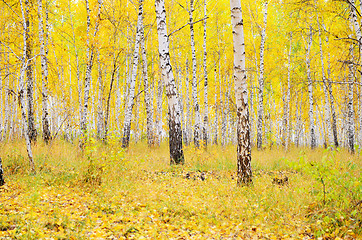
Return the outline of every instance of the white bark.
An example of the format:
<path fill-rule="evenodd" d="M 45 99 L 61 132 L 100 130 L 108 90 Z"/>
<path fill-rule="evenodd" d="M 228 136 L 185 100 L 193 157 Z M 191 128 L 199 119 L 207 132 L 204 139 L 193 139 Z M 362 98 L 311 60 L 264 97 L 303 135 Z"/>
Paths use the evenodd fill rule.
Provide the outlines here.
<path fill-rule="evenodd" d="M 324 58 L 322 44 L 322 36 L 321 27 L 319 21 L 319 16 L 317 15 L 318 26 L 319 36 L 319 46 L 320 50 L 321 66 L 322 76 L 323 88 L 324 96 L 325 112 L 324 114 L 326 126 L 325 131 L 325 135 L 324 137 L 326 146 L 333 142 L 332 136 L 331 115 L 330 102 L 328 98 L 329 95 L 327 87 L 327 82 L 324 65 Z"/>
<path fill-rule="evenodd" d="M 214 101 L 215 116 L 214 129 L 214 137 L 213 144 L 217 145 L 218 143 L 218 111 L 217 90 L 217 73 L 215 68 L 214 70 L 214 74 L 215 78 L 214 83 L 215 83 L 214 90 L 215 94 Z"/>
<path fill-rule="evenodd" d="M 47 33 L 45 35 L 44 32 L 43 17 L 43 13 L 42 0 L 38 0 L 38 6 L 39 28 L 39 34 L 40 48 L 41 62 L 42 84 L 42 119 L 43 135 L 43 139 L 47 144 L 51 140 L 51 136 L 49 124 L 48 99 L 48 65 L 47 52 L 46 50 L 47 46 L 48 22 L 48 20 L 46 24 L 46 29 Z M 46 8 L 46 13 L 48 16 L 48 8 Z"/>
<path fill-rule="evenodd" d="M 290 32 L 290 39 L 288 57 L 288 69 L 287 86 L 285 104 L 285 110 L 283 118 L 283 122 L 282 135 L 284 136 L 283 139 L 285 150 L 287 151 L 289 147 L 290 129 L 290 89 L 291 61 L 292 40 L 292 35 Z"/>
<path fill-rule="evenodd" d="M 143 5 L 143 0 L 139 0 L 139 8 L 137 24 L 137 30 L 134 48 L 133 57 L 132 69 L 131 76 L 129 84 L 129 91 L 126 105 L 124 122 L 123 127 L 123 132 L 122 147 L 124 148 L 128 148 L 130 139 L 131 126 L 132 116 L 132 112 L 134 104 L 135 90 L 137 73 L 139 58 L 139 51 L 141 39 L 141 29 L 143 25 L 142 23 Z"/>
<path fill-rule="evenodd" d="M 238 143 L 237 152 L 238 180 L 237 178 L 238 185 L 243 184 L 248 184 L 252 182 L 251 156 L 250 133 L 250 128 L 248 103 L 245 62 L 245 47 L 243 27 L 243 23 L 240 0 L 231 0 L 231 18 L 233 33 L 234 63 L 234 74 L 233 76 L 235 84 L 235 91 L 237 111 L 237 137 Z"/>
<path fill-rule="evenodd" d="M 156 122 L 157 140 L 157 146 L 160 146 L 160 144 L 162 140 L 162 124 L 163 126 L 162 119 L 162 103 L 163 89 L 163 85 L 161 77 L 158 81 L 157 94 L 157 109 Z"/>
<path fill-rule="evenodd" d="M 192 65 L 192 96 L 193 100 L 194 120 L 194 143 L 196 148 L 200 148 L 199 140 L 200 142 L 200 112 L 197 93 L 197 87 L 198 83 L 196 74 L 197 70 L 196 52 L 195 47 L 194 31 L 193 14 L 194 8 L 193 3 L 194 5 L 194 0 L 190 0 L 189 20 L 190 30 L 191 43 Z"/>
<path fill-rule="evenodd" d="M 189 70 L 188 61 L 186 58 L 186 76 L 185 80 L 186 86 L 186 124 L 186 129 L 185 144 L 188 146 L 190 144 L 192 136 L 191 123 L 191 107 L 189 89 L 190 91 L 189 84 L 189 73 L 188 68 Z"/>
<path fill-rule="evenodd" d="M 91 81 L 91 74 L 93 65 L 94 57 L 94 53 L 95 47 L 94 45 L 90 43 L 90 29 L 91 25 L 90 18 L 90 13 L 89 4 L 88 0 L 85 0 L 86 3 L 87 17 L 87 60 L 86 73 L 84 83 L 84 95 L 82 115 L 80 125 L 83 136 L 86 134 L 87 128 L 87 124 L 88 104 L 90 95 Z M 98 0 L 98 17 L 95 24 L 95 30 L 94 28 L 93 39 L 97 34 L 99 29 L 100 13 L 101 10 L 102 0 Z M 83 142 L 82 144 L 81 142 L 81 148 L 82 146 Z"/>
<path fill-rule="evenodd" d="M 327 77 L 328 83 L 327 88 L 328 90 L 330 103 L 331 111 L 331 120 L 333 136 L 333 142 L 335 147 L 339 147 L 337 132 L 336 113 L 335 109 L 334 98 L 332 90 L 331 79 L 330 80 L 331 76 L 330 57 L 330 52 L 328 52 L 328 69 L 327 71 L 328 75 L 328 79 Z M 328 34 L 326 40 L 329 45 L 329 41 Z"/>
<path fill-rule="evenodd" d="M 141 40 L 140 44 L 141 48 L 143 65 L 143 76 L 144 94 L 144 98 L 146 109 L 147 120 L 146 124 L 147 130 L 147 138 L 148 146 L 151 146 L 150 147 L 154 145 L 154 128 L 153 121 L 154 123 L 153 108 L 153 98 L 151 98 L 149 82 L 148 81 L 148 68 L 147 59 L 146 48 L 144 31 L 143 20 L 143 16 L 141 16 L 140 28 Z"/>
<path fill-rule="evenodd" d="M 28 123 L 27 121 L 28 127 L 28 134 L 31 142 L 36 142 L 37 136 L 37 132 L 35 127 L 34 116 L 34 88 L 33 84 L 34 84 L 33 70 L 32 57 L 33 59 L 32 53 L 33 43 L 31 35 L 30 22 L 29 12 L 31 7 L 31 2 L 30 4 L 29 0 L 25 0 L 25 10 L 24 15 L 25 13 L 26 34 L 25 32 L 27 45 L 26 50 L 26 77 L 27 87 L 26 91 L 27 97 L 27 111 Z"/>
<path fill-rule="evenodd" d="M 99 50 L 97 54 L 98 74 L 98 96 L 97 111 L 96 124 L 97 128 L 96 129 L 97 133 L 96 135 L 98 139 L 103 139 L 104 128 L 103 103 L 103 89 L 102 70 L 102 66 L 100 61 Z"/>
<path fill-rule="evenodd" d="M 26 142 L 29 161 L 31 169 L 31 171 L 35 173 L 35 164 L 34 164 L 32 151 L 30 139 L 28 133 L 28 127 L 25 106 L 24 94 L 25 88 L 25 72 L 27 68 L 28 62 L 31 59 L 28 59 L 27 52 L 27 47 L 28 49 L 27 42 L 28 25 L 26 22 L 26 13 L 24 10 L 23 4 L 22 0 L 20 0 L 20 3 L 23 21 L 23 48 L 22 65 L 20 70 L 19 83 L 18 96 L 20 104 L 22 120 L 23 130 L 23 134 Z"/>
<path fill-rule="evenodd" d="M 259 88 L 258 111 L 257 135 L 257 147 L 259 150 L 262 149 L 263 139 L 263 130 L 264 108 L 263 104 L 264 98 L 264 52 L 266 37 L 267 15 L 267 7 L 268 3 L 267 0 L 264 4 L 264 26 L 262 29 L 261 35 L 260 56 Z"/>
<path fill-rule="evenodd" d="M 209 130 L 208 123 L 209 114 L 208 109 L 208 86 L 207 65 L 207 47 L 206 45 L 207 35 L 206 29 L 207 31 L 207 9 L 206 0 L 204 0 L 204 19 L 203 24 L 204 29 L 203 40 L 203 49 L 204 53 L 203 60 L 204 80 L 204 114 L 203 135 L 203 140 L 204 146 L 206 149 L 208 142 L 208 134 Z"/>
<path fill-rule="evenodd" d="M 182 135 L 180 109 L 176 85 L 172 69 L 170 62 L 169 49 L 169 45 L 166 22 L 166 12 L 164 4 L 164 0 L 155 0 L 155 5 L 157 25 L 158 37 L 159 48 L 160 66 L 162 74 L 162 79 L 165 85 L 167 98 L 168 98 L 169 121 L 169 138 L 170 154 L 171 164 L 184 164 L 184 158 L 182 142 Z"/>
<path fill-rule="evenodd" d="M 310 25 L 310 30 L 308 38 L 308 43 L 306 55 L 306 61 L 307 73 L 308 85 L 309 105 L 309 119 L 310 139 L 310 146 L 313 150 L 316 146 L 315 125 L 314 118 L 314 108 L 313 89 L 313 85 L 311 76 L 310 61 L 310 54 L 312 43 L 312 39 L 313 35 L 312 31 L 312 27 Z"/>

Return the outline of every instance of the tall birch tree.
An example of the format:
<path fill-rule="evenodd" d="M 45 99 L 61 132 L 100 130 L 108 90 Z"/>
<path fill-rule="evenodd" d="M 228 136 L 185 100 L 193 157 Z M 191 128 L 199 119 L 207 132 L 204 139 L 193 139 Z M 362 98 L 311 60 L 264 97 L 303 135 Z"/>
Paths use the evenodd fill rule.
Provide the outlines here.
<path fill-rule="evenodd" d="M 308 85 L 309 105 L 309 119 L 310 139 L 310 146 L 313 150 L 316 146 L 315 122 L 314 119 L 314 109 L 313 88 L 313 84 L 311 75 L 311 71 L 310 62 L 311 62 L 310 55 L 313 37 L 312 27 L 310 25 L 309 30 L 308 39 L 306 55 L 306 61 L 307 75 Z"/>
<path fill-rule="evenodd" d="M 26 117 L 25 102 L 24 96 L 25 86 L 25 73 L 27 70 L 28 61 L 32 60 L 28 58 L 28 49 L 27 51 L 28 45 L 28 38 L 27 33 L 29 32 L 27 28 L 28 28 L 28 26 L 26 18 L 26 8 L 24 11 L 23 0 L 20 0 L 20 5 L 22 14 L 22 18 L 23 22 L 22 21 L 23 29 L 23 55 L 21 59 L 22 63 L 20 71 L 19 79 L 18 98 L 20 104 L 21 116 L 22 118 L 23 132 L 26 143 L 28 156 L 31 169 L 31 171 L 35 173 L 35 164 L 34 164 L 30 138 L 28 132 L 27 115 Z"/>
<path fill-rule="evenodd" d="M 190 30 L 191 45 L 192 63 L 192 90 L 193 106 L 195 119 L 194 122 L 194 143 L 196 148 L 200 147 L 200 112 L 198 99 L 197 92 L 197 87 L 198 83 L 197 78 L 197 68 L 196 51 L 195 47 L 194 30 L 193 14 L 194 10 L 194 0 L 190 0 L 189 20 Z"/>
<path fill-rule="evenodd" d="M 90 34 L 91 36 L 90 30 L 91 26 L 90 15 L 89 1 L 85 0 L 86 5 L 87 17 L 87 60 L 86 73 L 84 83 L 84 92 L 83 109 L 81 113 L 81 116 L 80 127 L 84 138 L 87 130 L 87 121 L 88 107 L 90 95 L 91 81 L 91 75 L 94 59 L 94 55 L 95 47 L 93 43 L 91 43 Z M 98 15 L 95 25 L 94 31 L 93 34 L 93 39 L 97 34 L 99 29 L 100 15 L 102 3 L 102 0 L 98 0 L 98 11 L 97 15 Z M 83 142 L 81 142 L 81 147 L 83 147 Z"/>
<path fill-rule="evenodd" d="M 172 164 L 184 164 L 184 158 L 182 142 L 182 134 L 180 110 L 176 84 L 170 62 L 169 47 L 169 38 L 167 32 L 166 17 L 166 13 L 164 0 L 155 0 L 155 6 L 157 25 L 160 65 L 162 77 L 166 90 L 166 94 L 168 99 L 169 131 L 170 162 Z"/>
<path fill-rule="evenodd" d="M 37 132 L 35 127 L 34 118 L 34 86 L 33 65 L 32 61 L 33 55 L 33 40 L 31 32 L 31 28 L 30 19 L 31 18 L 30 14 L 32 4 L 29 0 L 25 0 L 25 10 L 26 32 L 26 39 L 27 43 L 26 52 L 26 62 L 27 60 L 26 69 L 26 75 L 27 89 L 26 93 L 27 95 L 27 99 L 28 133 L 31 142 L 36 142 L 37 136 Z"/>
<path fill-rule="evenodd" d="M 251 156 L 250 133 L 249 112 L 248 103 L 245 61 L 245 48 L 243 24 L 241 5 L 241 0 L 230 0 L 231 8 L 231 17 L 233 36 L 234 62 L 234 74 L 233 76 L 235 84 L 235 89 L 237 112 L 237 173 L 238 177 L 237 181 L 238 185 L 246 184 L 250 184 L 252 181 Z"/>
<path fill-rule="evenodd" d="M 264 52 L 266 37 L 267 15 L 267 9 L 268 3 L 269 2 L 265 1 L 264 6 L 264 25 L 261 32 L 261 36 L 260 55 L 260 62 L 259 83 L 259 92 L 258 107 L 257 134 L 257 147 L 259 150 L 262 149 L 263 139 L 263 130 L 264 108 Z"/>
<path fill-rule="evenodd" d="M 47 144 L 51 140 L 51 136 L 49 123 L 48 100 L 48 66 L 47 51 L 48 33 L 48 21 L 46 21 L 46 34 L 44 34 L 43 13 L 43 9 L 42 0 L 38 0 L 38 6 L 39 28 L 39 33 L 40 49 L 41 63 L 42 85 L 42 123 L 43 135 L 43 139 Z M 46 17 L 48 14 L 48 9 L 46 6 Z"/>
<path fill-rule="evenodd" d="M 208 85 L 207 64 L 207 44 L 206 46 L 207 40 L 207 35 L 206 29 L 207 31 L 207 9 L 206 0 L 204 0 L 204 17 L 203 26 L 204 30 L 203 37 L 203 60 L 204 80 L 204 115 L 203 132 L 202 136 L 203 136 L 204 147 L 206 148 L 208 143 L 208 134 L 209 130 L 208 123 Z"/>

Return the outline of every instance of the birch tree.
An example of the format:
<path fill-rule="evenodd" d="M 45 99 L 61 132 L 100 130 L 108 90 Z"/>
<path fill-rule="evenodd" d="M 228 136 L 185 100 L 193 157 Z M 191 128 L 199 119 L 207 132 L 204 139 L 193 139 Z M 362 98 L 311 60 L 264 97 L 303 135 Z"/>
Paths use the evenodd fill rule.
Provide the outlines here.
<path fill-rule="evenodd" d="M 82 114 L 80 124 L 81 130 L 84 138 L 87 130 L 87 124 L 88 104 L 90 95 L 91 81 L 91 74 L 94 60 L 94 56 L 95 46 L 90 41 L 90 26 L 91 28 L 90 16 L 89 1 L 85 0 L 86 4 L 87 16 L 87 62 L 85 78 L 84 83 L 84 92 L 83 109 L 81 113 Z M 101 8 L 102 2 L 101 0 L 98 0 L 98 11 L 97 15 L 98 15 L 95 25 L 94 31 L 93 34 L 93 39 L 97 34 L 99 29 L 100 15 Z M 81 142 L 81 147 L 83 146 L 83 142 Z"/>
<path fill-rule="evenodd" d="M 267 7 L 268 3 L 267 0 L 264 4 L 264 27 L 262 28 L 261 35 L 260 56 L 259 88 L 258 110 L 257 131 L 257 147 L 259 150 L 262 149 L 263 139 L 263 128 L 264 108 L 263 104 L 264 100 L 264 52 L 266 36 L 267 14 Z"/>
<path fill-rule="evenodd" d="M 32 52 L 33 48 L 31 32 L 30 17 L 30 10 L 32 3 L 28 1 L 30 0 L 25 0 L 25 8 L 26 36 L 27 45 L 26 50 L 26 75 L 27 89 L 26 93 L 27 95 L 27 100 L 28 132 L 29 137 L 31 142 L 36 142 L 37 136 L 37 132 L 35 127 L 34 118 L 34 98 L 33 100 L 34 92 L 34 88 L 33 83 L 34 85 L 33 70 L 32 58 L 33 53 Z"/>
<path fill-rule="evenodd" d="M 3 173 L 2 161 L 0 156 L 0 186 L 3 186 L 5 183 L 3 175 L 4 171 Z"/>
<path fill-rule="evenodd" d="M 180 109 L 176 85 L 172 69 L 170 62 L 169 49 L 169 38 L 167 34 L 166 15 L 165 5 L 164 0 L 155 0 L 155 6 L 157 25 L 160 65 L 162 77 L 166 90 L 166 95 L 168 99 L 169 131 L 170 162 L 172 164 L 184 164 L 184 158 L 182 142 L 182 135 L 181 122 Z"/>
<path fill-rule="evenodd" d="M 203 26 L 204 30 L 203 39 L 203 52 L 204 52 L 203 56 L 203 60 L 204 80 L 204 109 L 205 107 L 204 114 L 203 134 L 203 138 L 204 146 L 206 149 L 208 142 L 208 134 L 209 130 L 208 125 L 208 85 L 207 64 L 207 48 L 206 43 L 207 37 L 206 33 L 207 27 L 207 9 L 206 0 L 204 0 L 204 17 Z"/>
<path fill-rule="evenodd" d="M 314 107 L 313 90 L 313 86 L 311 74 L 310 59 L 310 54 L 312 43 L 313 35 L 312 28 L 310 25 L 309 30 L 308 43 L 307 47 L 306 56 L 306 61 L 307 75 L 308 85 L 309 105 L 309 119 L 310 139 L 310 145 L 313 150 L 316 146 L 315 126 L 314 117 Z"/>
<path fill-rule="evenodd" d="M 320 54 L 321 62 L 322 80 L 324 96 L 325 114 L 326 130 L 325 128 L 326 133 L 325 140 L 326 145 L 328 145 L 333 142 L 332 136 L 331 115 L 331 111 L 330 102 L 328 97 L 329 95 L 325 70 L 324 62 L 324 58 L 322 44 L 322 37 L 321 24 L 319 20 L 319 15 L 317 14 L 318 29 L 319 35 L 319 42 Z"/>
<path fill-rule="evenodd" d="M 231 19 L 233 35 L 234 63 L 234 74 L 233 76 L 235 84 L 235 89 L 237 112 L 237 173 L 238 177 L 237 181 L 238 185 L 246 184 L 250 184 L 252 181 L 251 156 L 250 133 L 249 113 L 248 102 L 246 76 L 245 61 L 245 48 L 243 24 L 241 5 L 240 0 L 230 0 L 231 8 Z"/>
<path fill-rule="evenodd" d="M 191 45 L 192 63 L 192 89 L 193 107 L 195 119 L 194 124 L 194 143 L 196 148 L 200 148 L 199 140 L 200 142 L 200 112 L 197 93 L 197 84 L 198 86 L 197 76 L 196 71 L 197 73 L 197 67 L 196 52 L 195 48 L 194 29 L 193 15 L 194 9 L 194 0 L 190 0 L 189 20 L 190 30 Z"/>
<path fill-rule="evenodd" d="M 147 59 L 146 48 L 144 30 L 143 20 L 143 16 L 141 16 L 140 27 L 140 34 L 141 39 L 140 43 L 142 56 L 142 67 L 143 65 L 142 72 L 143 76 L 144 94 L 144 100 L 145 102 L 147 119 L 146 120 L 147 134 L 147 138 L 148 146 L 150 147 L 154 145 L 154 127 L 153 120 L 154 122 L 153 111 L 153 98 L 151 98 L 150 89 L 148 78 L 148 68 Z"/>
<path fill-rule="evenodd" d="M 19 78 L 18 99 L 20 104 L 21 114 L 22 118 L 23 132 L 26 143 L 28 156 L 31 169 L 31 171 L 35 173 L 35 166 L 34 164 L 32 151 L 30 138 L 28 132 L 28 127 L 25 106 L 24 92 L 25 90 L 25 73 L 27 70 L 28 61 L 30 61 L 27 48 L 28 48 L 28 38 L 27 34 L 29 33 L 28 29 L 28 26 L 26 18 L 26 9 L 24 10 L 23 2 L 22 1 L 24 0 L 20 0 L 20 5 L 22 14 L 22 18 L 23 22 L 22 21 L 23 29 L 23 55 L 21 59 L 22 64 L 21 66 Z"/>
<path fill-rule="evenodd" d="M 141 38 L 141 31 L 143 8 L 143 0 L 139 0 L 139 8 L 137 24 L 137 30 L 134 48 L 133 57 L 132 69 L 129 88 L 129 92 L 126 106 L 124 122 L 123 126 L 123 130 L 122 147 L 124 148 L 128 148 L 130 139 L 131 126 L 132 116 L 132 112 L 134 104 L 135 90 L 137 73 L 139 57 L 139 50 Z"/>
<path fill-rule="evenodd" d="M 39 28 L 39 35 L 40 47 L 41 63 L 42 85 L 42 121 L 43 135 L 43 139 L 47 144 L 51 140 L 51 136 L 49 123 L 48 100 L 48 66 L 47 51 L 48 33 L 48 21 L 46 21 L 46 34 L 44 34 L 43 13 L 42 0 L 38 0 L 38 6 Z M 48 19 L 48 9 L 46 6 L 46 19 Z"/>
<path fill-rule="evenodd" d="M 288 56 L 288 67 L 287 86 L 285 103 L 285 109 L 283 117 L 283 127 L 282 134 L 284 135 L 283 140 L 285 150 L 288 150 L 289 144 L 290 116 L 290 92 L 291 64 L 291 60 L 292 40 L 292 35 L 290 32 L 290 38 Z M 284 93 L 283 96 L 284 98 Z"/>

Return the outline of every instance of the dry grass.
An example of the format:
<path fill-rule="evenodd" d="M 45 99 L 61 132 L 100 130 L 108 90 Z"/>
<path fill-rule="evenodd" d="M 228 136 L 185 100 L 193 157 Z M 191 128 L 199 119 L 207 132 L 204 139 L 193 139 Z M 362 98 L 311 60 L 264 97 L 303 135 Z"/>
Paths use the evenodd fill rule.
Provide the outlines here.
<path fill-rule="evenodd" d="M 168 146 L 165 142 L 160 148 L 149 149 L 144 143 L 133 145 L 125 152 L 121 149 L 117 139 L 111 139 L 107 146 L 92 139 L 84 152 L 79 151 L 76 144 L 71 144 L 64 141 L 56 141 L 50 147 L 39 142 L 34 148 L 34 154 L 37 167 L 37 174 L 31 176 L 26 157 L 26 150 L 22 141 L 1 144 L 0 148 L 4 165 L 7 185 L 0 190 L 0 237 L 6 238 L 35 239 L 50 237 L 61 239 L 103 238 L 108 239 L 140 238 L 157 239 L 212 239 L 265 238 L 269 239 L 288 238 L 294 239 L 313 238 L 321 236 L 356 238 L 361 232 L 361 211 L 362 190 L 360 173 L 362 162 L 358 155 L 351 155 L 343 150 L 335 151 L 320 149 L 312 151 L 305 148 L 293 148 L 288 152 L 277 148 L 260 152 L 252 150 L 252 164 L 254 172 L 253 186 L 247 187 L 237 187 L 235 178 L 236 160 L 236 148 L 232 146 L 209 146 L 208 151 L 196 150 L 191 147 L 185 148 L 185 166 L 169 166 Z M 281 186 L 272 182 L 274 178 L 283 179 L 286 175 L 289 181 Z"/>

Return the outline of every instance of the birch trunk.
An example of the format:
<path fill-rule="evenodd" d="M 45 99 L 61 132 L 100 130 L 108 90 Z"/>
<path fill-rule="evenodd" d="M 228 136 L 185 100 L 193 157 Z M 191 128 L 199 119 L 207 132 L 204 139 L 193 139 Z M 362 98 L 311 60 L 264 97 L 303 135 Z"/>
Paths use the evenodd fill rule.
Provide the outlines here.
<path fill-rule="evenodd" d="M 154 120 L 153 111 L 153 98 L 151 98 L 149 82 L 148 81 L 148 68 L 147 59 L 146 48 L 144 30 L 143 20 L 143 16 L 141 16 L 140 28 L 141 40 L 140 44 L 141 48 L 143 65 L 143 74 L 144 96 L 144 101 L 145 101 L 147 120 L 146 118 L 147 136 L 147 142 L 149 147 L 152 147 L 154 144 L 154 128 L 153 124 Z"/>
<path fill-rule="evenodd" d="M 39 34 L 40 48 L 41 62 L 42 84 L 42 107 L 43 105 L 42 114 L 43 139 L 47 145 L 51 139 L 51 136 L 49 124 L 48 99 L 48 64 L 46 46 L 47 39 L 48 29 L 48 25 L 46 22 L 46 28 L 47 34 L 45 34 L 44 33 L 43 17 L 43 13 L 42 0 L 38 0 L 38 6 L 39 28 Z M 48 12 L 48 10 L 46 7 L 46 12 Z M 44 40 L 44 34 L 45 38 Z"/>
<path fill-rule="evenodd" d="M 354 81 L 354 66 L 353 45 L 351 44 L 350 48 L 350 52 L 352 56 L 352 59 L 348 64 L 349 73 L 348 78 L 348 86 L 347 107 L 347 144 L 348 150 L 352 153 L 354 153 L 355 149 L 354 148 L 354 110 L 353 103 Z"/>
<path fill-rule="evenodd" d="M 76 58 L 76 69 L 78 88 L 78 95 L 79 113 L 79 119 L 81 119 L 82 115 L 82 110 L 83 106 L 82 101 L 82 86 L 80 76 L 80 69 L 79 62 L 78 51 L 76 43 L 76 39 L 74 25 L 72 14 L 71 5 L 71 0 L 69 0 L 68 5 L 69 14 L 71 22 L 72 34 L 72 38 L 75 56 Z"/>
<path fill-rule="evenodd" d="M 264 108 L 263 104 L 264 94 L 264 50 L 266 37 L 267 15 L 267 4 L 268 6 L 267 0 L 264 4 L 264 26 L 261 33 L 260 57 L 259 88 L 258 111 L 257 132 L 257 147 L 260 151 L 262 149 L 263 139 L 263 130 Z"/>
<path fill-rule="evenodd" d="M 157 135 L 157 144 L 159 147 L 162 139 L 162 105 L 163 87 L 162 80 L 161 77 L 158 81 L 157 96 L 157 115 L 156 119 Z"/>
<path fill-rule="evenodd" d="M 120 51 L 116 57 L 114 54 L 113 64 L 113 68 L 112 72 L 110 85 L 108 95 L 106 104 L 106 108 L 104 120 L 104 130 L 103 141 L 107 142 L 108 137 L 109 125 L 110 104 L 112 89 L 113 91 L 113 86 L 117 69 L 117 60 L 120 53 Z M 118 100 L 119 99 L 115 100 L 118 101 Z M 117 106 L 117 101 L 116 104 Z M 119 107 L 120 109 L 120 104 Z"/>
<path fill-rule="evenodd" d="M 37 138 L 37 132 L 35 127 L 34 118 L 34 98 L 33 100 L 34 92 L 34 88 L 33 86 L 34 82 L 33 75 L 32 52 L 32 41 L 30 25 L 30 8 L 32 3 L 29 2 L 29 0 L 25 0 L 25 10 L 26 32 L 26 39 L 27 43 L 26 52 L 26 57 L 27 65 L 26 69 L 27 89 L 27 103 L 28 125 L 28 134 L 31 142 L 36 142 Z"/>
<path fill-rule="evenodd" d="M 308 44 L 306 56 L 307 77 L 308 81 L 308 85 L 309 105 L 309 119 L 310 139 L 310 145 L 313 150 L 316 146 L 315 126 L 314 117 L 314 108 L 313 89 L 313 85 L 311 76 L 310 61 L 310 54 L 312 43 L 312 39 L 313 35 L 312 31 L 312 27 L 310 25 L 310 32 L 308 38 Z"/>
<path fill-rule="evenodd" d="M 189 19 L 190 31 L 191 43 L 192 65 L 192 89 L 193 107 L 195 119 L 194 124 L 194 143 L 196 148 L 199 148 L 200 146 L 199 142 L 200 138 L 200 112 L 197 93 L 197 85 L 198 85 L 196 73 L 197 69 L 196 52 L 195 48 L 194 29 L 193 16 L 194 6 L 194 0 L 190 1 Z"/>
<path fill-rule="evenodd" d="M 9 77 L 7 77 L 6 79 L 6 83 L 5 85 L 7 89 L 6 88 L 5 95 L 5 113 L 4 130 L 4 135 L 5 139 L 8 139 L 9 136 L 8 136 L 10 124 L 10 115 L 11 107 L 9 99 L 10 92 L 9 89 Z M 8 64 L 6 67 L 6 74 L 9 76 L 10 74 Z M 8 54 L 7 59 L 9 55 L 9 53 L 8 52 L 7 56 Z M 4 56 L 5 57 L 6 57 L 5 53 Z"/>
<path fill-rule="evenodd" d="M 253 74 L 251 74 L 251 85 L 249 93 L 250 95 L 250 110 L 249 114 L 250 120 L 250 141 L 251 147 L 254 147 L 254 130 L 255 132 L 254 123 L 254 119 L 253 115 L 254 109 L 253 97 L 254 99 L 253 88 Z"/>
<path fill-rule="evenodd" d="M 214 136 L 214 140 L 213 142 L 216 146 L 218 143 L 218 111 L 219 113 L 218 109 L 217 92 L 217 84 L 216 86 L 217 80 L 217 74 L 216 69 L 214 69 L 215 81 L 214 80 L 215 86 L 215 95 L 214 104 L 215 114 L 214 131 L 215 131 Z"/>
<path fill-rule="evenodd" d="M 133 56 L 132 71 L 130 81 L 129 92 L 127 100 L 125 115 L 123 127 L 123 132 L 122 147 L 124 148 L 128 148 L 130 139 L 131 126 L 132 116 L 132 112 L 134 104 L 134 99 L 137 71 L 138 67 L 139 55 L 139 50 L 141 38 L 141 34 L 143 7 L 143 0 L 139 0 L 139 8 L 137 24 L 137 30 L 135 43 L 134 48 Z"/>
<path fill-rule="evenodd" d="M 23 128 L 23 134 L 26 142 L 29 161 L 31 169 L 32 172 L 35 173 L 35 166 L 34 164 L 30 138 L 28 132 L 28 127 L 25 106 L 24 94 L 25 86 L 25 72 L 28 68 L 27 69 L 28 61 L 31 59 L 28 59 L 28 49 L 27 51 L 28 45 L 28 33 L 29 33 L 27 20 L 26 19 L 27 14 L 26 12 L 27 10 L 24 11 L 23 3 L 22 0 L 20 0 L 20 3 L 23 21 L 23 50 L 22 65 L 20 71 L 19 82 L 18 97 L 20 104 L 22 120 Z"/>
<path fill-rule="evenodd" d="M 184 164 L 184 158 L 182 142 L 182 136 L 180 109 L 176 85 L 172 69 L 170 62 L 169 49 L 169 44 L 167 32 L 166 19 L 166 13 L 164 4 L 164 0 L 155 0 L 155 7 L 157 23 L 158 38 L 159 48 L 160 66 L 162 74 L 162 79 L 164 82 L 166 89 L 166 94 L 168 99 L 169 119 L 169 135 L 170 157 L 170 164 Z"/>
<path fill-rule="evenodd" d="M 246 184 L 250 184 L 252 181 L 251 156 L 250 133 L 249 113 L 248 106 L 247 85 L 246 80 L 245 57 L 245 48 L 243 27 L 243 23 L 240 0 L 231 0 L 231 18 L 233 34 L 234 64 L 234 74 L 233 76 L 235 84 L 235 89 L 237 112 L 237 173 L 238 177 L 237 181 L 238 185 Z"/>
<path fill-rule="evenodd" d="M 187 147 L 190 144 L 192 136 L 191 123 L 191 104 L 189 90 L 190 90 L 189 85 L 189 66 L 187 58 L 186 61 L 186 76 L 185 80 L 186 86 L 186 130 L 185 143 Z"/>
<path fill-rule="evenodd" d="M 80 125 L 83 137 L 85 137 L 87 130 L 87 124 L 88 104 L 90 95 L 91 81 L 91 74 L 93 65 L 94 57 L 94 50 L 95 46 L 94 45 L 90 43 L 90 29 L 91 25 L 90 18 L 90 13 L 89 4 L 88 0 L 85 0 L 86 3 L 87 17 L 87 60 L 86 73 L 84 83 L 84 94 L 83 107 Z M 96 37 L 98 30 L 99 26 L 100 16 L 101 7 L 102 3 L 101 0 L 98 0 L 98 17 L 95 24 L 95 28 L 94 30 L 93 37 Z M 81 147 L 83 147 L 84 142 L 81 142 Z"/>
<path fill-rule="evenodd" d="M 283 139 L 285 150 L 287 151 L 289 147 L 289 138 L 290 114 L 290 85 L 291 65 L 291 60 L 292 40 L 292 35 L 290 32 L 290 43 L 288 55 L 288 72 L 287 85 L 287 89 L 285 105 L 285 110 L 283 118 L 283 127 L 282 134 L 284 135 Z"/>
<path fill-rule="evenodd" d="M 3 186 L 5 183 L 3 175 L 3 170 L 1 156 L 0 159 L 0 186 Z"/>
<path fill-rule="evenodd" d="M 319 36 L 319 42 L 320 54 L 321 62 L 322 78 L 323 86 L 325 110 L 325 119 L 326 127 L 325 131 L 326 133 L 324 137 L 325 137 L 325 142 L 327 146 L 331 143 L 333 142 L 332 135 L 331 117 L 331 113 L 330 102 L 328 98 L 329 94 L 328 90 L 326 74 L 325 75 L 324 60 L 322 45 L 322 36 L 321 27 L 319 21 L 319 16 L 317 15 L 318 26 Z"/>
<path fill-rule="evenodd" d="M 98 97 L 97 110 L 96 127 L 97 125 L 96 135 L 98 139 L 103 139 L 104 127 L 103 105 L 103 90 L 102 71 L 102 67 L 100 61 L 99 50 L 97 54 L 98 74 Z"/>
<path fill-rule="evenodd" d="M 204 147 L 207 148 L 208 140 L 208 134 L 209 130 L 208 125 L 208 119 L 209 115 L 208 110 L 208 86 L 207 65 L 207 48 L 206 43 L 207 37 L 206 33 L 207 27 L 207 9 L 206 0 L 204 0 L 204 19 L 203 24 L 204 29 L 203 40 L 203 48 L 204 54 L 203 58 L 204 82 L 204 109 L 205 107 L 204 114 L 203 134 L 203 139 Z"/>
<path fill-rule="evenodd" d="M 181 121 L 182 133 L 184 137 L 184 141 L 185 143 L 186 130 L 185 125 L 184 108 L 183 94 L 182 87 L 182 70 L 180 65 L 177 71 L 178 71 L 178 84 L 179 102 L 180 107 Z"/>
<path fill-rule="evenodd" d="M 334 146 L 337 147 L 339 146 L 337 128 L 336 117 L 336 113 L 335 108 L 334 99 L 331 82 L 331 76 L 330 57 L 330 52 L 328 52 L 328 68 L 327 72 L 328 76 L 327 80 L 328 82 L 327 89 L 328 89 L 330 105 L 331 109 L 331 121 L 332 126 L 333 138 Z M 328 34 L 326 40 L 329 45 L 329 41 Z"/>

